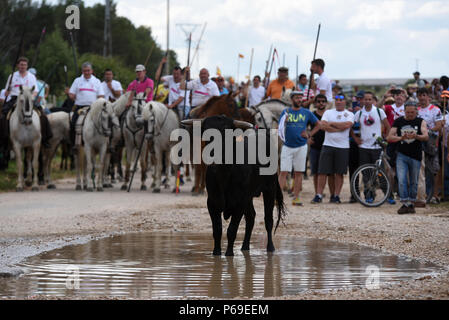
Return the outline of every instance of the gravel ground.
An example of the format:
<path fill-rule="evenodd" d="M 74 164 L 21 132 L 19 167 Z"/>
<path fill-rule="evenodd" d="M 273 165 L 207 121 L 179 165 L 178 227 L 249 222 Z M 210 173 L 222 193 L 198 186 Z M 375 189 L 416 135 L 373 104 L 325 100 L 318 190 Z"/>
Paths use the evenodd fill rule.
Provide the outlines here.
<path fill-rule="evenodd" d="M 207 212 L 205 196 L 193 197 L 189 194 L 190 184 L 183 186 L 181 194 L 175 196 L 165 189 L 159 194 L 137 191 L 127 193 L 116 189 L 98 193 L 75 192 L 73 179 L 57 181 L 57 190 L 49 191 L 0 194 L 0 276 L 12 276 L 20 274 L 20 270 L 13 266 L 27 257 L 70 244 L 82 243 L 97 238 L 122 233 L 145 231 L 155 231 L 211 232 L 210 218 Z M 280 225 L 277 234 L 310 238 L 317 238 L 357 244 L 436 263 L 444 268 L 441 273 L 393 285 L 385 284 L 379 289 L 354 288 L 329 291 L 309 291 L 299 295 L 279 297 L 274 299 L 449 299 L 449 217 L 448 206 L 443 205 L 418 209 L 415 215 L 396 215 L 399 204 L 393 205 L 384 204 L 381 208 L 368 209 L 358 204 L 343 203 L 339 205 L 329 204 L 326 197 L 321 205 L 313 205 L 308 202 L 312 199 L 312 180 L 304 181 L 303 207 L 291 207 L 290 198 L 286 197 L 289 212 L 284 225 Z M 257 212 L 255 233 L 265 233 L 262 212 L 263 202 L 256 198 L 255 205 Z M 342 199 L 346 202 L 349 198 L 348 184 L 345 183 Z M 46 296 L 34 296 L 29 299 L 54 299 Z M 108 297 L 88 297 L 88 299 L 108 299 Z"/>

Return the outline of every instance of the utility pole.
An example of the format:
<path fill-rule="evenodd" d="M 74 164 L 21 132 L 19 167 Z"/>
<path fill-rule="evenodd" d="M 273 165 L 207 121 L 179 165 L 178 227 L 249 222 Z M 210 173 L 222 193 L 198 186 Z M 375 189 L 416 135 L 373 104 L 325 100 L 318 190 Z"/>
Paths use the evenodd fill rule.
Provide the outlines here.
<path fill-rule="evenodd" d="M 167 59 L 165 73 L 168 74 L 170 73 L 170 63 L 169 46 L 169 22 L 170 24 L 169 16 L 170 2 L 171 1 L 167 0 Z"/>
<path fill-rule="evenodd" d="M 104 42 L 103 55 L 104 57 L 108 56 L 112 56 L 112 38 L 111 33 L 110 14 L 110 10 L 111 0 L 105 0 L 105 14 L 104 35 Z"/>
<path fill-rule="evenodd" d="M 188 46 L 189 44 L 189 38 L 191 42 L 191 37 L 194 32 L 199 25 L 200 27 L 200 24 L 184 23 L 178 23 L 180 24 L 176 24 L 176 26 L 180 27 L 184 33 L 186 37 L 186 42 Z M 190 60 L 189 58 L 188 60 Z"/>

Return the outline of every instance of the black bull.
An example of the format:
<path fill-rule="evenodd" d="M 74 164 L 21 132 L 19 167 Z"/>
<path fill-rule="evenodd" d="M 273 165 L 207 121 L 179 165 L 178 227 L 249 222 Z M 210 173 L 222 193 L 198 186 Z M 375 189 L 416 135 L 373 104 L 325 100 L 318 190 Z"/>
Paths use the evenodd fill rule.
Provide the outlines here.
<path fill-rule="evenodd" d="M 267 251 L 272 253 L 275 249 L 272 239 L 273 219 L 273 209 L 276 204 L 278 215 L 275 231 L 285 215 L 285 209 L 283 197 L 276 172 L 270 175 L 260 175 L 260 168 L 269 166 L 260 164 L 256 155 L 256 164 L 248 164 L 248 137 L 238 142 L 234 139 L 233 145 L 235 158 L 236 143 L 244 142 L 245 160 L 243 164 L 212 164 L 207 167 L 206 174 L 207 204 L 212 223 L 214 243 L 213 255 L 221 255 L 222 222 L 221 212 L 226 220 L 231 219 L 227 232 L 228 245 L 225 256 L 234 256 L 233 248 L 241 218 L 245 216 L 246 227 L 244 239 L 241 250 L 250 250 L 250 239 L 254 225 L 256 212 L 253 205 L 253 198 L 263 194 L 264 208 L 264 218 L 267 235 Z M 222 135 L 222 141 L 225 141 L 224 136 L 225 129 L 236 129 L 236 121 L 224 116 L 214 116 L 203 119 L 201 128 L 202 132 L 210 128 L 218 129 Z M 266 151 L 270 150 L 269 146 L 270 140 L 268 131 L 266 137 Z M 223 145 L 222 155 L 224 163 L 225 154 Z M 256 139 L 261 138 L 256 134 Z"/>

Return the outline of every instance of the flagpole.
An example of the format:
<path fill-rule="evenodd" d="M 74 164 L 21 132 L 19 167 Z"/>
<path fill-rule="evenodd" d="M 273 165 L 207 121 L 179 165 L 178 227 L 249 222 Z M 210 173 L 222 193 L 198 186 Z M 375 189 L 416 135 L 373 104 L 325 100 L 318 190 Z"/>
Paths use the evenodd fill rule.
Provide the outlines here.
<path fill-rule="evenodd" d="M 238 87 L 239 85 L 239 72 L 240 60 L 240 56 L 238 53 L 238 61 L 237 68 L 237 72 L 236 81 Z"/>
<path fill-rule="evenodd" d="M 251 52 L 250 65 L 249 74 L 249 78 L 247 90 L 247 96 L 245 102 L 245 109 L 248 106 L 250 86 L 251 80 L 252 66 L 253 60 L 254 48 L 252 48 Z"/>

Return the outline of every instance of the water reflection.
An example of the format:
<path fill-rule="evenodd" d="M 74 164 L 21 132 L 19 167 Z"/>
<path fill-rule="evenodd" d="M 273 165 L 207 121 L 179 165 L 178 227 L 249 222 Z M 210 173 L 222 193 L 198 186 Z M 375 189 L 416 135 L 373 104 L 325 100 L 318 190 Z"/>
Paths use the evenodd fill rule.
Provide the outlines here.
<path fill-rule="evenodd" d="M 380 269 L 379 279 L 381 283 L 385 281 L 391 282 L 409 279 L 423 273 L 429 273 L 436 270 L 436 266 L 387 254 L 367 248 L 321 240 L 286 237 L 276 239 L 275 244 L 278 249 L 274 254 L 266 254 L 263 236 L 255 237 L 254 246 L 251 252 L 237 252 L 235 257 L 217 257 L 211 255 L 212 238 L 210 234 L 173 233 L 169 234 L 151 233 L 140 233 L 107 238 L 79 245 L 59 249 L 30 258 L 21 267 L 25 269 L 25 274 L 19 278 L 7 279 L 0 279 L 0 297 L 10 296 L 20 298 L 37 294 L 63 296 L 71 295 L 90 296 L 124 296 L 136 298 L 176 297 L 213 297 L 222 298 L 245 297 L 270 297 L 296 294 L 307 289 L 329 289 L 347 286 L 364 286 L 367 279 L 366 268 L 372 264 Z M 71 265 L 79 269 L 79 289 L 71 289 L 67 285 L 73 275 L 66 270 Z"/>

